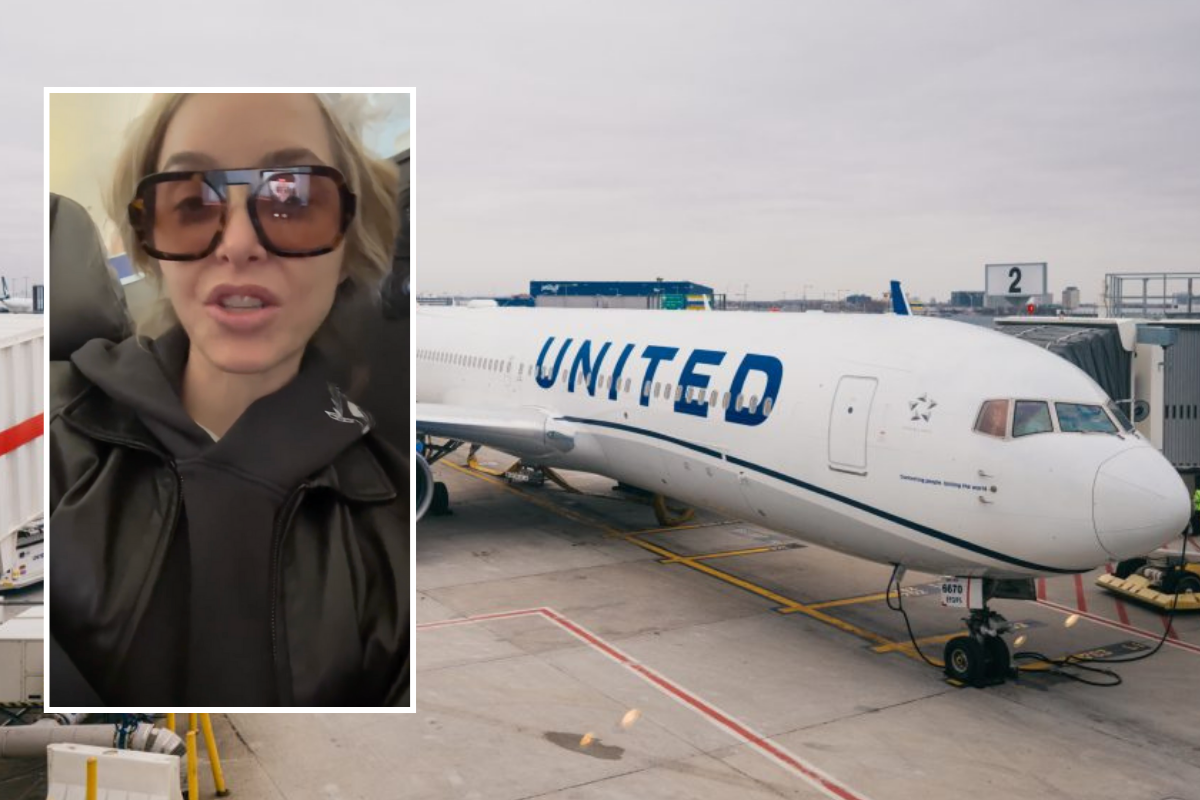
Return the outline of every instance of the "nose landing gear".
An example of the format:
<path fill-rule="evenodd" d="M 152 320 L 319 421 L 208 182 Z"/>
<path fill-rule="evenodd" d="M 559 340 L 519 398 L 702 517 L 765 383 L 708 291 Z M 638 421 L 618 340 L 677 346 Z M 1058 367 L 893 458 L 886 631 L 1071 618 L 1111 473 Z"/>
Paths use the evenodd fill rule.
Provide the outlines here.
<path fill-rule="evenodd" d="M 969 611 L 969 616 L 964 618 L 968 631 L 967 635 L 954 637 L 945 645 L 943 670 L 948 679 L 979 688 L 1002 684 L 1007 680 L 1016 676 L 1010 651 L 1003 637 L 1014 629 L 1014 625 L 988 607 L 988 602 L 994 599 L 1034 600 L 1036 596 L 1032 579 L 1002 580 L 975 577 L 963 578 L 946 577 L 940 581 L 943 605 Z"/>
<path fill-rule="evenodd" d="M 956 637 L 947 642 L 944 652 L 944 671 L 947 677 L 953 680 L 979 688 L 1001 684 L 1014 675 L 1009 648 L 1002 637 L 1012 629 L 1012 625 L 999 614 L 985 608 L 973 609 L 969 617 L 964 619 L 970 634 Z"/>

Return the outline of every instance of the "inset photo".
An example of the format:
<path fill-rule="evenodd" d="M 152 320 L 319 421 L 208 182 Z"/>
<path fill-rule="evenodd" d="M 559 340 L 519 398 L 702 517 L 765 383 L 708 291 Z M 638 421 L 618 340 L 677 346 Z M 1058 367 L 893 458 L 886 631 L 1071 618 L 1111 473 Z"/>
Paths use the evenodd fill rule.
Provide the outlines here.
<path fill-rule="evenodd" d="M 158 93 L 47 89 L 49 419 L 47 707 L 51 711 L 328 707 L 412 710 L 413 557 L 410 476 L 409 287 L 411 90 L 294 92 L 208 91 Z"/>

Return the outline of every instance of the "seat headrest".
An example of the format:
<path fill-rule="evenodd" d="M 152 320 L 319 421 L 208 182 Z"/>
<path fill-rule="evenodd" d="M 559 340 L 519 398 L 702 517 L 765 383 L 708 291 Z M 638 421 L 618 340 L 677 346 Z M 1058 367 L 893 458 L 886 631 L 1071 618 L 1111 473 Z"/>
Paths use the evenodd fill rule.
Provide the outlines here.
<path fill-rule="evenodd" d="M 100 234 L 84 207 L 69 198 L 50 194 L 49 286 L 50 318 L 50 360 L 66 360 L 87 341 L 97 338 L 120 341 L 132 335 L 134 328 L 121 285 L 110 268 Z"/>

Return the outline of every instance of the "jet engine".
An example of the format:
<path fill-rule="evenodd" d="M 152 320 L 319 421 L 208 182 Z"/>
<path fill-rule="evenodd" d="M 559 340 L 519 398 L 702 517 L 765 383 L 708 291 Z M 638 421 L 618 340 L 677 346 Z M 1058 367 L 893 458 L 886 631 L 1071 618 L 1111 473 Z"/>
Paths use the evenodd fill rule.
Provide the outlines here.
<path fill-rule="evenodd" d="M 433 498 L 435 482 L 431 469 L 423 454 L 419 452 L 415 454 L 416 476 L 416 519 L 419 521 L 429 509 Z"/>

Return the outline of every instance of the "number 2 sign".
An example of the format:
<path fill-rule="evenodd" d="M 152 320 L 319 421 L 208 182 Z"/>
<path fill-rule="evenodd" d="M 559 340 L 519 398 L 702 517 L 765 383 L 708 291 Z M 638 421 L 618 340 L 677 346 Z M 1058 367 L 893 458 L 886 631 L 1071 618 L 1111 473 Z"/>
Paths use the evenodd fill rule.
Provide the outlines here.
<path fill-rule="evenodd" d="M 1047 294 L 1047 263 L 1011 263 L 1009 264 L 988 264 L 985 268 L 985 290 L 987 296 L 1018 299 Z"/>

